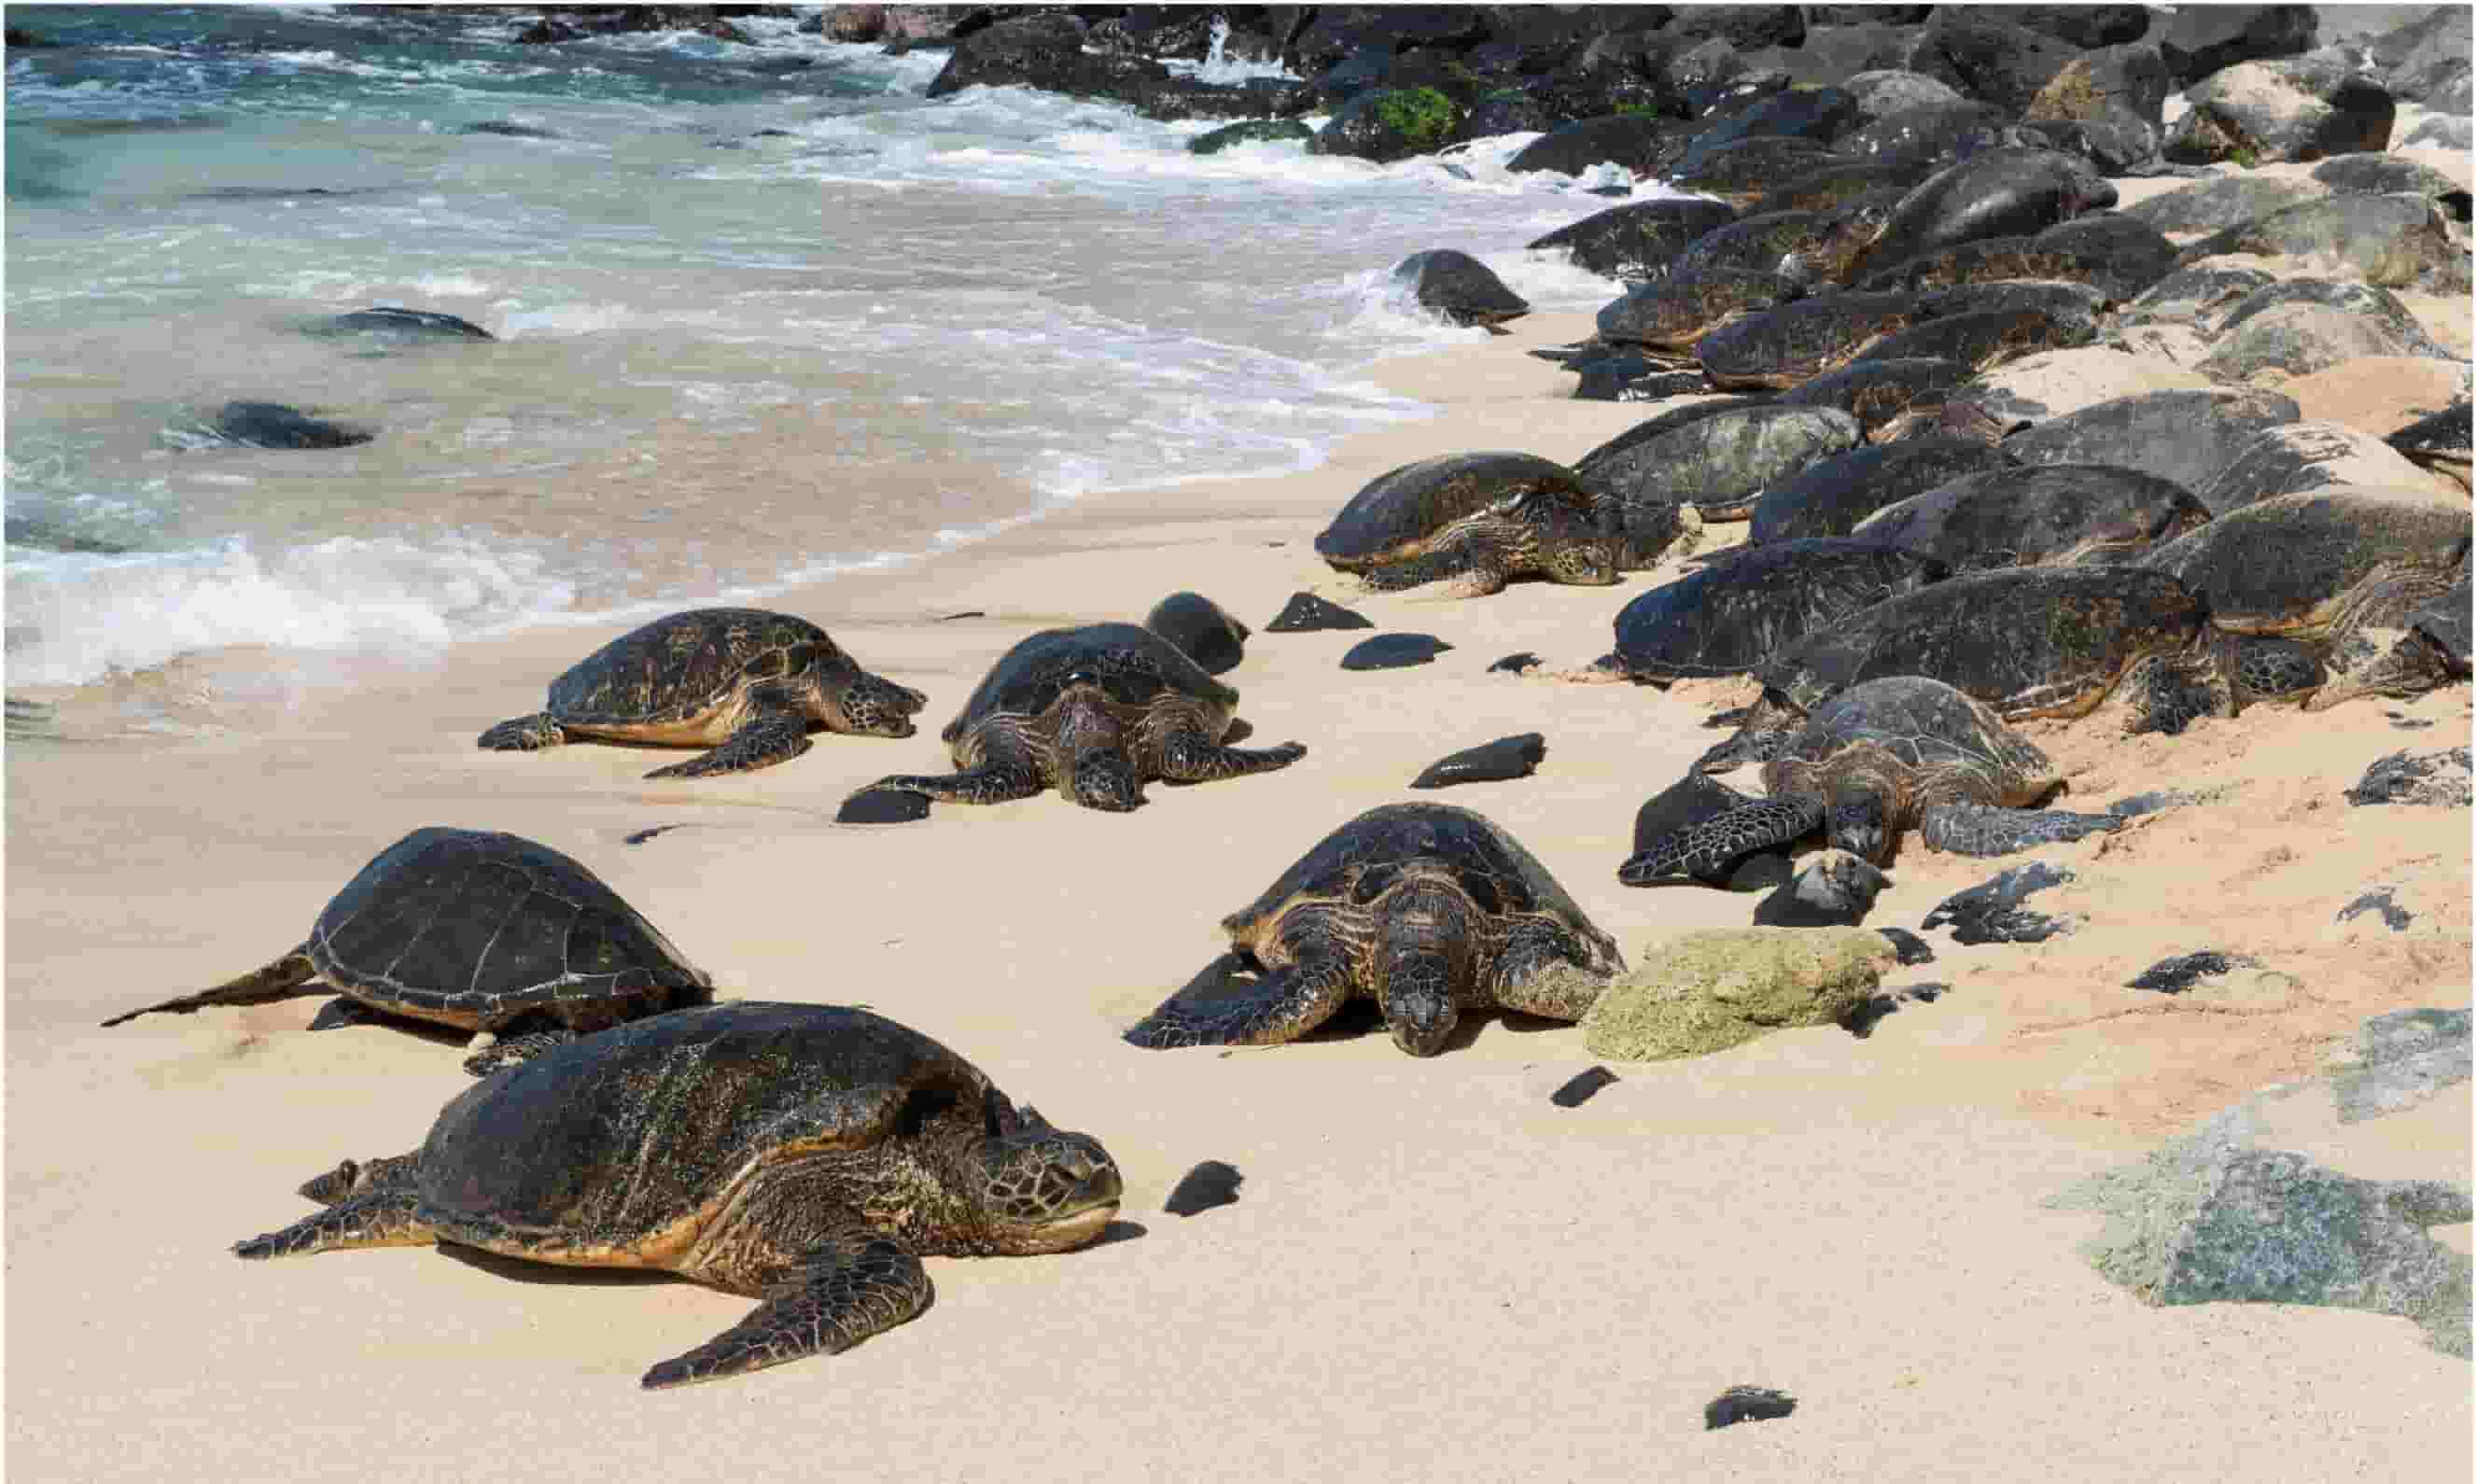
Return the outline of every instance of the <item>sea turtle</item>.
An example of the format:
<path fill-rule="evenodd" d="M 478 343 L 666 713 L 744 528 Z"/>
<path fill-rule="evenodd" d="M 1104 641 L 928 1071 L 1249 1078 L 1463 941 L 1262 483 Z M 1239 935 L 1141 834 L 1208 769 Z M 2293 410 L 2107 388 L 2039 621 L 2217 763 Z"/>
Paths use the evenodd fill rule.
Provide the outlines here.
<path fill-rule="evenodd" d="M 1723 677 L 1746 673 L 1773 653 L 1817 629 L 1832 627 L 1877 604 L 1938 581 L 1949 571 L 1940 560 L 1874 543 L 1842 537 L 1776 542 L 1729 554 L 1702 569 L 1636 596 L 1615 617 L 1615 652 L 1583 672 L 1557 675 L 1562 680 L 1632 680 L 1663 684 L 1676 680 Z"/>
<path fill-rule="evenodd" d="M 942 776 L 892 776 L 867 787 L 907 790 L 945 803 L 992 804 L 1028 798 L 1052 787 L 1083 806 L 1113 812 L 1130 811 L 1145 803 L 1141 785 L 1153 779 L 1194 783 L 1285 768 L 1306 753 L 1295 741 L 1256 752 L 1224 745 L 1240 693 L 1207 675 L 1178 649 L 1150 631 L 1119 622 L 1036 631 L 1002 655 L 941 733 L 957 772 Z"/>
<path fill-rule="evenodd" d="M 1904 198 L 1873 241 L 1855 258 L 1845 281 L 1859 281 L 1913 258 L 1977 240 L 2034 234 L 2086 211 L 2115 206 L 2117 191 L 2084 160 L 2054 150 L 2002 146 L 1974 153 L 1927 178 Z"/>
<path fill-rule="evenodd" d="M 1701 339 L 1712 332 L 1797 298 L 1802 290 L 1769 269 L 1724 264 L 1708 264 L 1635 286 L 1599 309 L 1596 318 L 1597 343 L 1605 348 L 1644 347 L 1671 356 L 1690 356 Z"/>
<path fill-rule="evenodd" d="M 1697 238 L 1677 260 L 1673 271 L 1680 273 L 1721 265 L 1776 274 L 1784 258 L 1793 254 L 1814 276 L 1808 283 L 1836 284 L 1848 260 L 1879 232 L 1888 214 L 1878 204 L 1870 203 L 1845 210 L 1784 210 L 1747 216 Z"/>
<path fill-rule="evenodd" d="M 2389 435 L 2384 442 L 2419 465 L 2446 474 L 2465 487 L 2471 481 L 2471 437 L 2476 429 L 2469 397 L 2462 396 L 2447 408 L 2429 414 Z"/>
<path fill-rule="evenodd" d="M 268 965 L 220 986 L 115 1016 L 107 1027 L 153 1012 L 189 1013 L 211 1005 L 246 1005 L 324 993 L 340 997 L 321 1010 L 309 1028 L 327 1029 L 392 1015 L 478 1033 L 467 1068 L 482 1068 L 621 1023 L 711 1001 L 711 979 L 687 962 L 664 936 L 584 866 L 553 849 L 512 834 L 429 826 L 408 834 L 363 867 L 322 909 L 306 942 Z"/>
<path fill-rule="evenodd" d="M 1924 356 L 1875 359 L 1869 356 L 1824 373 L 1778 396 L 1781 405 L 1836 409 L 1854 419 L 1865 436 L 1887 442 L 1894 435 L 1886 430 L 1917 409 L 1944 405 L 1977 374 L 1968 363 Z"/>
<path fill-rule="evenodd" d="M 1903 293 L 1871 294 L 1841 292 L 1789 303 L 1733 322 L 1701 337 L 1695 355 L 1715 385 L 1727 388 L 1749 387 L 1791 388 L 1849 363 L 1873 344 L 1911 326 L 1919 319 L 1917 297 Z"/>
<path fill-rule="evenodd" d="M 1391 275 L 1396 285 L 1410 294 L 1421 307 L 1435 311 L 1457 326 L 1485 328 L 1494 334 L 1510 334 L 1500 326 L 1528 313 L 1531 306 L 1508 287 L 1493 270 L 1465 253 L 1448 248 L 1417 252 L 1395 265 Z"/>
<path fill-rule="evenodd" d="M 1430 596 L 1449 598 L 1481 596 L 1500 591 L 1511 577 L 1536 575 L 1582 586 L 1618 582 L 1623 561 L 1622 515 L 1563 465 L 1525 453 L 1483 452 L 1436 457 L 1393 469 L 1365 485 L 1313 542 L 1317 554 L 1337 570 L 1357 575 L 1373 588 L 1391 590 L 1442 581 L 1448 584 Z"/>
<path fill-rule="evenodd" d="M 445 1242 L 555 1266 L 656 1269 L 763 1301 L 732 1327 L 643 1373 L 648 1390 L 715 1379 L 819 1353 L 837 1353 L 925 1312 L 934 1293 L 922 1255 L 1023 1255 L 1069 1250 L 1099 1237 L 1120 1207 L 1119 1171 L 1096 1139 L 1055 1129 L 1028 1106 L 1019 1109 L 974 1066 L 932 1039 L 861 1008 L 736 1001 L 658 1018 L 547 1052 L 467 1089 L 442 1109 L 417 1151 L 365 1162 L 348 1161 L 302 1189 L 326 1209 L 233 1248 L 244 1260 Z"/>
<path fill-rule="evenodd" d="M 1583 456 L 1573 470 L 1586 486 L 1623 506 L 1628 527 L 1662 524 L 1645 507 L 1688 505 L 1705 521 L 1744 520 L 1764 490 L 1817 460 L 1862 446 L 1865 434 L 1855 418 L 1836 408 L 1756 402 L 1714 408 L 1708 404 L 1683 410 L 1691 414 L 1671 423 L 1669 416 L 1654 418 Z"/>
<path fill-rule="evenodd" d="M 478 747 L 493 751 L 548 749 L 581 737 L 712 749 L 695 758 L 652 771 L 645 778 L 694 778 L 764 768 L 806 753 L 811 726 L 850 734 L 903 738 L 916 731 L 910 717 L 928 703 L 925 695 L 864 671 L 818 627 L 798 617 L 754 609 L 711 608 L 682 612 L 650 623 L 606 645 L 551 682 L 546 710 L 494 725 L 477 738 Z"/>
<path fill-rule="evenodd" d="M 2172 482 L 2133 469 L 2098 464 L 2057 463 L 2000 468 L 1964 476 L 1878 509 L 1854 526 L 1851 535 L 1935 556 L 1959 572 L 2019 566 L 2128 561 L 2210 521 L 2210 510 L 2195 496 Z"/>
<path fill-rule="evenodd" d="M 1844 536 L 1875 510 L 1964 476 L 2015 465 L 2009 456 L 1982 441 L 1949 434 L 1930 434 L 1896 443 L 1876 443 L 1816 462 L 1764 492 L 1751 510 L 1747 543 L 1767 543 L 1801 537 Z"/>
<path fill-rule="evenodd" d="M 1672 196 L 1612 207 L 1528 242 L 1528 251 L 1565 250 L 1577 267 L 1606 276 L 1648 279 L 1665 275 L 1675 256 L 1701 235 L 1735 219 L 1736 212 L 1725 204 L 1697 197 Z"/>
<path fill-rule="evenodd" d="M 2141 565 L 2178 578 L 2206 603 L 2214 623 L 2228 632 L 2332 641 L 2362 626 L 2397 627 L 2414 609 L 2448 591 L 2466 571 L 2472 529 L 2467 503 L 2423 492 L 2336 486 L 2276 496 L 2238 507 L 2146 555 Z"/>
<path fill-rule="evenodd" d="M 2059 322 L 2034 307 L 1941 314 L 1880 340 L 1859 355 L 1858 361 L 1902 359 L 1933 359 L 1955 361 L 1981 372 L 2029 355 L 2088 345 L 2094 337 L 2094 321 Z"/>
<path fill-rule="evenodd" d="M 1880 865 L 1887 862 L 1900 831 L 1915 827 L 1930 849 L 1978 856 L 2000 854 L 2120 828 L 2120 816 L 2030 808 L 2062 784 L 2061 775 L 2043 752 L 2003 723 L 1993 708 L 1938 680 L 1898 675 L 1852 687 L 1820 705 L 1765 768 L 1766 796 L 1666 839 L 1623 861 L 1618 878 L 1629 886 L 1697 880 L 1724 871 L 1735 858 L 1823 831 L 1830 846 Z"/>
<path fill-rule="evenodd" d="M 1785 136 L 1757 136 L 1736 139 L 1699 153 L 1691 168 L 1680 166 L 1671 172 L 1667 183 L 1673 188 L 1715 196 L 1740 210 L 1783 185 L 1824 168 L 1853 161 L 1811 140 Z"/>
<path fill-rule="evenodd" d="M 1125 1033 L 1129 1044 L 1153 1049 L 1204 1045 L 1269 1045 L 1291 1041 L 1318 1026 L 1352 997 L 1372 997 L 1382 1009 L 1397 1046 L 1416 1056 L 1440 1051 L 1463 1011 L 1499 1007 L 1565 1021 L 1578 1020 L 1624 961 L 1612 937 L 1595 927 L 1537 859 L 1496 824 L 1469 809 L 1424 803 L 1388 804 L 1369 810 L 1327 835 L 1250 905 L 1223 922 L 1240 965 L 1263 971 L 1250 983 L 1199 979 Z"/>
<path fill-rule="evenodd" d="M 1893 206 L 1928 172 L 1913 165 L 1844 160 L 1809 170 L 1782 183 L 1747 208 L 1748 216 L 1790 210 L 1836 211 L 1861 201 L 1881 200 Z"/>
<path fill-rule="evenodd" d="M 2350 649 L 2359 652 L 2306 702 L 2307 710 L 2319 710 L 2369 693 L 2404 700 L 2421 695 L 2447 683 L 2471 678 L 2471 580 L 2464 574 L 2449 592 L 2422 606 L 2406 618 L 2403 631 L 2393 634 L 2379 629 L 2360 629 Z"/>

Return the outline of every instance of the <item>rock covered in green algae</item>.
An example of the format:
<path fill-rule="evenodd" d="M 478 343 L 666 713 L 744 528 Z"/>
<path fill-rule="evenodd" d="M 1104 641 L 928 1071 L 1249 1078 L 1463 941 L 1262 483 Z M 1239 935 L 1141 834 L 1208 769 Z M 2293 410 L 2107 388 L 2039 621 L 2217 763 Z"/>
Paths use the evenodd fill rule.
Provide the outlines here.
<path fill-rule="evenodd" d="M 1639 965 L 1604 988 L 1583 1022 L 1586 1048 L 1596 1055 L 1627 1060 L 1662 1060 L 1707 1054 L 1744 1044 L 1772 1029 L 1836 1024 L 1869 1002 L 1880 987 L 1882 970 L 1897 962 L 1897 950 L 1879 933 L 1855 928 L 1758 928 L 1693 930 L 1647 946 Z"/>

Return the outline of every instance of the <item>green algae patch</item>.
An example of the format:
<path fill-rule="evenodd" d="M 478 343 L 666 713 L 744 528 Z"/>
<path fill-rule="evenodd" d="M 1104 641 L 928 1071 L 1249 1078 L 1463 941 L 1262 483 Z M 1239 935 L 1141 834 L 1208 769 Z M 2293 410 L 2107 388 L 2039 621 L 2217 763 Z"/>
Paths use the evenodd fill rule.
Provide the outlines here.
<path fill-rule="evenodd" d="M 1389 91 L 1376 99 L 1372 109 L 1380 123 L 1399 137 L 1412 153 L 1429 153 L 1446 143 L 1457 120 L 1457 111 L 1451 100 L 1437 88 L 1421 87 Z"/>
<path fill-rule="evenodd" d="M 1693 930 L 1647 946 L 1636 967 L 1606 986 L 1583 1021 L 1586 1047 L 1595 1055 L 1635 1061 L 1676 1059 L 1726 1051 L 1775 1029 L 1840 1023 L 1877 994 L 1883 970 L 1897 961 L 1896 950 L 1883 934 L 1862 928 L 1748 928 Z"/>

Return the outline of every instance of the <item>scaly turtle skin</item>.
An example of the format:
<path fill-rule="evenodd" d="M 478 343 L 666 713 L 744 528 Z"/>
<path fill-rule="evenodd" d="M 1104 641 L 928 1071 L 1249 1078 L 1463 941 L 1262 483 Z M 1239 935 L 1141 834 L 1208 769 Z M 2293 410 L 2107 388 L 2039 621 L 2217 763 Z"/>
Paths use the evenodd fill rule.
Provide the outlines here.
<path fill-rule="evenodd" d="M 1939 556 L 1958 572 L 2038 565 L 2063 565 L 2128 561 L 2208 522 L 2211 512 L 2196 497 L 2173 482 L 2129 468 L 2099 464 L 2045 464 L 2009 467 L 1968 475 L 1881 508 L 1856 525 L 1851 535 Z"/>
<path fill-rule="evenodd" d="M 915 733 L 911 716 L 927 704 L 925 695 L 864 671 L 817 626 L 797 617 L 753 609 L 713 608 L 672 614 L 610 642 L 551 682 L 546 711 L 499 723 L 477 739 L 483 750 L 540 750 L 580 738 L 713 749 L 700 756 L 645 774 L 648 779 L 704 777 L 773 766 L 807 752 L 811 726 L 849 734 L 902 738 Z"/>
<path fill-rule="evenodd" d="M 1901 830 L 1916 827 L 1930 849 L 1978 856 L 1997 855 L 2120 828 L 2121 818 L 2030 808 L 2061 784 L 2061 777 L 2043 752 L 2005 725 L 1992 707 L 1934 680 L 1902 675 L 1857 685 L 1820 705 L 1764 770 L 1767 796 L 1673 835 L 1626 859 L 1618 874 L 1628 886 L 1698 881 L 1723 874 L 1734 859 L 1823 831 L 1830 846 L 1885 865 Z"/>
<path fill-rule="evenodd" d="M 2385 443 L 2424 467 L 2448 475 L 2464 486 L 2471 482 L 2471 430 L 2476 428 L 2476 406 L 2464 395 L 2446 408 L 2427 415 L 2388 436 Z"/>
<path fill-rule="evenodd" d="M 1128 1043 L 1145 1048 L 1281 1044 L 1316 1028 L 1353 997 L 1373 998 L 1383 1010 L 1396 1044 L 1414 1056 L 1440 1051 L 1464 1011 L 1500 1007 L 1565 1021 L 1577 1021 L 1624 962 L 1613 939 L 1594 926 L 1535 857 L 1498 826 L 1471 810 L 1434 804 L 1402 804 L 1373 808 L 1324 838 L 1249 906 L 1223 921 L 1236 955 L 1263 975 L 1235 994 L 1183 990 L 1125 1034 Z"/>
<path fill-rule="evenodd" d="M 1176 647 L 1150 631 L 1121 622 L 1039 631 L 1020 642 L 999 659 L 942 733 L 957 772 L 945 776 L 888 776 L 868 788 L 907 790 L 945 803 L 994 804 L 1028 798 L 1052 787 L 1080 805 L 1110 812 L 1129 812 L 1144 803 L 1142 784 L 1154 779 L 1194 783 L 1278 770 L 1305 754 L 1295 741 L 1258 752 L 1221 745 L 1234 717 L 1238 691 L 1214 680 Z"/>
<path fill-rule="evenodd" d="M 1570 680 L 1634 680 L 1662 684 L 1679 680 L 1742 675 L 1814 631 L 1833 629 L 1882 602 L 1940 581 L 1949 570 L 1937 559 L 1866 541 L 1828 538 L 1777 542 L 1750 548 L 1632 599 L 1615 618 L 1616 651 L 1588 671 L 1555 677 Z"/>
<path fill-rule="evenodd" d="M 659 1018 L 548 1052 L 473 1086 L 444 1107 L 418 1151 L 338 1167 L 302 1189 L 328 1207 L 283 1229 L 235 1244 L 236 1255 L 252 1260 L 356 1249 L 453 1243 L 549 1265 L 662 1270 L 762 1302 L 736 1325 L 644 1373 L 648 1390 L 719 1378 L 819 1353 L 836 1353 L 925 1312 L 933 1295 L 921 1256 L 1052 1253 L 1083 1246 L 1102 1232 L 1121 1203 L 1121 1175 L 1097 1140 L 1052 1128 L 1028 1106 L 1019 1110 L 971 1064 L 931 1039 L 862 1009 L 739 1001 Z"/>
<path fill-rule="evenodd" d="M 1372 587 L 1389 591 L 1444 581 L 1435 598 L 1473 597 L 1497 593 L 1510 578 L 1535 575 L 1580 586 L 1617 583 L 1624 558 L 1622 515 L 1564 466 L 1524 453 L 1482 452 L 1438 457 L 1393 469 L 1361 488 L 1315 539 L 1315 550 L 1333 569 L 1357 575 Z"/>
<path fill-rule="evenodd" d="M 341 996 L 312 1022 L 312 1030 L 356 1024 L 377 1013 L 478 1032 L 472 1070 L 636 1019 L 711 1001 L 711 980 L 583 865 L 553 850 L 516 835 L 433 827 L 414 830 L 373 859 L 323 908 L 306 942 L 269 965 L 215 988 L 129 1012 L 103 1023 L 108 1027 L 152 1012 L 188 1013 L 212 1005 L 243 1005 L 327 993 Z"/>
<path fill-rule="evenodd" d="M 1911 327 L 1919 317 L 1917 297 L 1901 293 L 1878 294 L 1836 293 L 1787 304 L 1735 322 L 1703 336 L 1696 348 L 1696 357 L 1714 384 L 1725 388 L 1750 387 L 1789 389 L 1850 363 L 1875 343 Z"/>

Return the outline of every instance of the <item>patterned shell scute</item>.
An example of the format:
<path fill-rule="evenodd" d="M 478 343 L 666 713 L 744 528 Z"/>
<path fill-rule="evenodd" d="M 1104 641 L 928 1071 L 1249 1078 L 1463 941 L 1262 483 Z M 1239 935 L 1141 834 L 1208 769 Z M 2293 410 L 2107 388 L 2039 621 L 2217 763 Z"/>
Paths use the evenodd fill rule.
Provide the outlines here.
<path fill-rule="evenodd" d="M 1614 622 L 1617 654 L 1630 670 L 1653 680 L 1740 675 L 1802 636 L 1943 578 L 1949 569 L 1942 560 L 1870 541 L 1840 537 L 1816 537 L 1778 542 L 1746 549 L 1692 574 L 1640 594 L 1620 610 Z"/>
<path fill-rule="evenodd" d="M 1908 327 L 1918 317 L 1918 300 L 1912 294 L 1844 292 L 1787 304 L 1715 331 L 1701 341 L 1696 356 L 1714 375 L 1740 377 L 1777 375 L 1809 378 L 1845 361 L 1870 341 Z"/>
<path fill-rule="evenodd" d="M 1989 707 L 1942 682 L 1919 677 L 1893 677 L 1853 687 L 1819 706 L 1781 756 L 1820 765 L 1857 745 L 1870 742 L 1912 770 L 1944 773 L 1960 767 L 1990 780 L 1989 797 L 2020 792 L 1995 779 L 2033 781 L 2051 776 L 2052 764 L 2043 753 L 2002 723 Z"/>
<path fill-rule="evenodd" d="M 986 1077 L 946 1047 L 897 1023 L 859 1009 L 811 1004 L 737 1002 L 653 1017 L 570 1044 L 483 1079 L 443 1108 L 421 1153 L 421 1199 L 427 1212 L 507 1228 L 512 1235 L 598 1239 L 623 1245 L 666 1227 L 710 1202 L 735 1174 L 771 1155 L 824 1148 L 863 1149 L 920 1132 L 924 1120 L 982 1125 L 991 1093 Z"/>
<path fill-rule="evenodd" d="M 1039 631 L 1019 642 L 995 663 L 941 735 L 951 744 L 974 725 L 994 715 L 1037 716 L 1053 705 L 1071 682 L 1096 683 L 1113 703 L 1141 707 L 1171 692 L 1228 706 L 1236 704 L 1239 693 L 1204 672 L 1191 657 L 1147 629 L 1120 622 Z"/>
<path fill-rule="evenodd" d="M 777 674 L 798 671 L 811 662 L 809 651 L 829 665 L 852 663 L 821 628 L 798 617 L 754 609 L 714 608 L 671 615 L 617 638 L 561 675 L 549 688 L 548 710 L 560 721 L 582 725 L 662 724 L 691 719 L 713 708 L 744 682 L 752 660 L 779 653 L 786 657 Z"/>
<path fill-rule="evenodd" d="M 1313 544 L 1319 556 L 1349 561 L 1375 559 L 1393 549 L 1432 536 L 1449 523 L 1477 512 L 1494 504 L 1538 493 L 1563 497 L 1580 508 L 1588 501 L 1572 469 L 1527 453 L 1479 452 L 1436 457 L 1396 468 L 1374 479 L 1349 501 Z"/>
<path fill-rule="evenodd" d="M 1382 805 L 1361 814 L 1325 837 L 1247 907 L 1224 920 L 1223 928 L 1238 940 L 1260 928 L 1283 904 L 1300 896 L 1346 901 L 1368 872 L 1424 857 L 1449 864 L 1483 910 L 1506 912 L 1545 912 L 1596 933 L 1587 916 L 1538 860 L 1498 826 L 1472 810 L 1446 804 L 1418 803 Z"/>
<path fill-rule="evenodd" d="M 310 934 L 308 951 L 321 977 L 346 991 L 359 990 L 445 1009 L 510 1009 L 558 1001 L 620 1000 L 659 991 L 704 991 L 711 984 L 656 929 L 581 863 L 537 843 L 502 833 L 428 827 L 414 831 L 371 861 L 323 909 Z"/>

